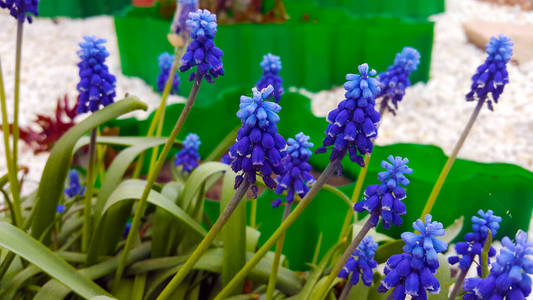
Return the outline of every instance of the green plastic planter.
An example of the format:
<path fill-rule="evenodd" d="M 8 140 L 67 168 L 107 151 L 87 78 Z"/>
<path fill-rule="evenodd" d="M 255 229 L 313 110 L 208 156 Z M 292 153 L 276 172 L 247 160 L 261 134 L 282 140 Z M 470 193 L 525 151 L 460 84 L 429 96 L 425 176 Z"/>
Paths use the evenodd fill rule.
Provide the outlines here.
<path fill-rule="evenodd" d="M 418 18 L 425 19 L 431 15 L 444 12 L 445 8 L 445 0 L 381 0 L 377 1 L 359 0 L 317 0 L 318 4 L 323 7 L 334 7 L 343 8 L 355 15 L 384 15 L 401 17 Z"/>
<path fill-rule="evenodd" d="M 505 235 L 513 237 L 518 229 L 527 231 L 533 208 L 533 173 L 513 164 L 494 163 L 490 164 L 458 159 L 454 164 L 432 211 L 434 218 L 447 226 L 462 215 L 466 218 L 460 238 L 471 229 L 470 217 L 480 209 L 490 209 L 503 218 L 500 230 L 495 238 L 500 239 Z M 409 158 L 409 166 L 415 171 L 408 177 L 411 182 L 407 189 L 407 197 L 404 201 L 407 207 L 407 213 L 403 218 L 403 226 L 393 227 L 386 233 L 399 238 L 400 232 L 412 230 L 411 223 L 418 218 L 443 165 L 447 158 L 439 147 L 431 145 L 401 144 L 375 147 L 364 186 L 377 183 L 377 173 L 381 171 L 380 162 L 390 155 L 397 155 Z M 319 235 L 323 234 L 321 253 L 325 252 L 337 241 L 344 217 L 348 208 L 346 203 L 327 191 L 321 191 L 302 215 L 288 231 L 284 252 L 289 260 L 290 268 L 294 270 L 303 270 L 307 268 L 305 263 L 311 261 Z M 240 124 L 235 114 L 238 109 L 240 95 L 249 92 L 249 89 L 234 89 L 222 93 L 215 102 L 208 106 L 193 108 L 180 134 L 180 139 L 190 132 L 198 133 L 202 141 L 200 153 L 204 159 L 234 127 Z M 282 109 L 280 114 L 279 131 L 286 139 L 301 131 L 310 136 L 315 148 L 321 145 L 327 123 L 325 118 L 315 117 L 311 111 L 309 99 L 297 93 L 286 93 L 281 100 Z M 260 243 L 264 242 L 279 225 L 283 208 L 272 209 L 271 202 L 278 196 L 270 191 L 259 196 L 257 220 L 261 234 Z M 148 120 L 140 121 L 130 119 L 114 121 L 108 125 L 121 127 L 121 133 L 125 135 L 144 135 L 154 114 Z M 167 107 L 164 129 L 164 136 L 169 134 L 183 108 L 183 103 Z M 347 158 L 342 162 L 344 175 L 355 180 L 361 168 Z M 328 153 L 311 156 L 311 162 L 316 170 L 322 170 L 328 162 Z M 212 220 L 217 218 L 219 203 L 208 203 L 206 208 Z M 350 197 L 354 185 L 353 183 L 340 188 Z"/>
<path fill-rule="evenodd" d="M 81 18 L 90 16 L 116 13 L 122 10 L 127 6 L 131 4 L 131 0 L 39 0 L 39 13 L 41 17 L 60 17 Z"/>
<path fill-rule="evenodd" d="M 419 50 L 422 57 L 419 69 L 411 76 L 414 82 L 428 80 L 433 37 L 433 23 L 428 21 L 387 17 L 357 17 L 350 15 L 341 9 L 328 9 L 320 8 L 308 1 L 293 0 L 286 2 L 287 10 L 291 18 L 285 24 L 254 24 L 220 25 L 214 42 L 225 52 L 223 59 L 225 75 L 217 80 L 215 85 L 204 84 L 200 90 L 199 106 L 207 105 L 216 99 L 219 92 L 226 88 L 236 86 L 252 87 L 259 80 L 262 71 L 259 65 L 263 55 L 270 52 L 281 56 L 283 67 L 281 73 L 285 87 L 295 86 L 305 88 L 312 91 L 319 91 L 343 84 L 345 74 L 356 71 L 358 65 L 365 62 L 378 71 L 383 71 L 393 62 L 395 54 L 405 46 L 412 46 Z M 123 71 L 123 74 L 140 77 L 155 87 L 159 71 L 157 58 L 163 51 L 173 51 L 166 38 L 169 28 L 169 21 L 158 18 L 157 8 L 128 8 L 122 16 L 114 17 Z M 186 74 L 181 74 L 182 91 L 187 91 L 191 88 Z"/>

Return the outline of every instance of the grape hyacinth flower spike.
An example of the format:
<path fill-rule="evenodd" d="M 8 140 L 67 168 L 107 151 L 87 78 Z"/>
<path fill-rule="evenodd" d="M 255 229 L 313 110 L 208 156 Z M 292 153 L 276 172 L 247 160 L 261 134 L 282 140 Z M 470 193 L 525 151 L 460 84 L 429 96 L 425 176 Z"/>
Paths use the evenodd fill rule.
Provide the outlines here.
<path fill-rule="evenodd" d="M 284 91 L 282 84 L 282 78 L 278 75 L 282 67 L 280 57 L 269 53 L 264 55 L 261 63 L 260 64 L 263 70 L 263 75 L 256 85 L 256 87 L 260 90 L 267 87 L 268 85 L 272 85 L 274 89 L 274 99 L 278 104 Z"/>
<path fill-rule="evenodd" d="M 174 161 L 175 166 L 180 166 L 184 169 L 181 171 L 188 173 L 192 172 L 192 170 L 198 167 L 198 161 L 200 160 L 200 156 L 198 152 L 199 146 L 200 148 L 201 142 L 199 136 L 193 133 L 189 133 L 185 138 L 183 142 L 183 146 L 181 150 L 176 154 L 175 163 Z"/>
<path fill-rule="evenodd" d="M 377 262 L 373 259 L 378 246 L 378 244 L 374 242 L 372 236 L 366 236 L 361 243 L 353 253 L 346 263 L 343 269 L 339 273 L 337 277 L 347 279 L 350 274 L 352 274 L 350 281 L 352 285 L 356 285 L 361 277 L 363 284 L 367 286 L 371 286 L 373 279 L 373 269 L 377 267 Z"/>
<path fill-rule="evenodd" d="M 85 188 L 84 186 L 81 186 L 78 172 L 75 170 L 70 170 L 69 175 L 69 186 L 65 189 L 65 193 L 69 198 L 73 198 L 78 195 L 82 196 L 84 194 Z"/>
<path fill-rule="evenodd" d="M 308 161 L 308 160 L 312 153 L 310 149 L 314 144 L 309 142 L 309 136 L 306 136 L 304 133 L 300 132 L 293 138 L 288 139 L 287 155 L 284 160 L 285 169 L 284 173 L 276 177 L 277 186 L 275 190 L 276 193 L 281 195 L 285 191 L 287 191 L 286 200 L 289 205 L 294 201 L 295 193 L 302 199 L 306 195 L 309 190 L 309 185 L 313 184 L 315 180 L 313 176 L 310 172 L 312 168 Z M 273 207 L 278 207 L 282 202 L 282 200 L 278 198 L 272 204 Z"/>
<path fill-rule="evenodd" d="M 410 74 L 416 70 L 420 62 L 420 54 L 416 49 L 409 47 L 404 47 L 400 53 L 397 53 L 393 64 L 384 72 L 376 76 L 381 84 L 381 90 L 377 98 L 382 98 L 380 106 L 380 112 L 382 112 L 386 109 L 394 115 L 396 114 L 396 109 L 398 108 L 398 104 L 404 97 L 406 88 L 411 85 L 409 78 Z"/>
<path fill-rule="evenodd" d="M 163 92 L 167 81 L 168 80 L 174 59 L 174 55 L 167 53 L 162 53 L 159 57 L 159 63 L 160 73 L 158 76 L 157 84 L 157 88 L 158 92 Z M 180 84 L 179 77 L 176 72 L 175 76 L 173 78 L 170 94 L 177 95 L 179 91 L 179 86 Z"/>
<path fill-rule="evenodd" d="M 257 188 L 255 185 L 257 174 L 261 175 L 267 187 L 273 190 L 276 186 L 276 182 L 271 178 L 271 174 L 280 175 L 284 172 L 282 161 L 286 154 L 286 144 L 285 140 L 277 131 L 276 125 L 279 121 L 278 114 L 282 107 L 277 104 L 266 100 L 272 97 L 274 89 L 271 85 L 260 91 L 255 88 L 252 89 L 253 97 L 241 96 L 240 110 L 236 114 L 242 122 L 242 126 L 239 130 L 235 144 L 230 147 L 228 154 L 231 160 L 231 166 L 234 171 L 239 174 L 236 178 L 235 186 L 236 190 L 244 180 L 253 185 L 252 189 L 256 192 Z"/>
<path fill-rule="evenodd" d="M 340 160 L 348 152 L 351 160 L 357 163 L 361 166 L 365 166 L 363 155 L 372 152 L 373 144 L 372 139 L 377 137 L 377 125 L 380 119 L 380 115 L 375 109 L 375 97 L 380 93 L 380 85 L 377 79 L 370 77 L 376 74 L 376 70 L 370 70 L 366 63 L 359 66 L 358 69 L 360 74 L 350 74 L 346 75 L 347 82 L 343 85 L 346 91 L 345 95 L 346 99 L 340 102 L 337 108 L 336 108 L 329 113 L 327 119 L 329 124 L 325 132 L 327 135 L 323 142 L 323 146 L 316 150 L 317 153 L 323 153 L 327 151 L 327 147 L 334 146 L 330 156 L 330 161 Z"/>
<path fill-rule="evenodd" d="M 205 78 L 208 82 L 213 83 L 213 79 L 224 74 L 222 61 L 223 51 L 216 47 L 213 40 L 217 31 L 216 15 L 212 14 L 207 10 L 199 10 L 190 13 L 189 18 L 186 22 L 188 28 L 189 28 L 192 41 L 188 46 L 186 51 L 181 60 L 180 72 L 184 72 L 196 66 L 196 71 L 191 73 L 188 81 L 193 81 L 196 77 L 200 78 Z"/>
<path fill-rule="evenodd" d="M 39 16 L 38 9 L 39 0 L 0 0 L 0 8 L 10 9 L 10 15 L 17 19 L 18 22 L 23 23 L 27 19 L 30 24 L 33 20 L 33 16 Z"/>
<path fill-rule="evenodd" d="M 377 291 L 383 293 L 393 288 L 392 299 L 397 300 L 402 300 L 406 298 L 406 295 L 410 295 L 414 300 L 427 299 L 427 292 L 432 293 L 439 293 L 440 289 L 440 284 L 434 275 L 439 267 L 438 253 L 444 252 L 448 248 L 448 244 L 436 238 L 444 235 L 445 231 L 442 224 L 438 222 L 432 222 L 432 215 L 426 215 L 423 223 L 420 219 L 413 223 L 413 228 L 420 233 L 404 232 L 401 236 L 406 245 L 403 248 L 404 253 L 391 256 L 387 261 L 384 271 L 386 275 Z"/>
<path fill-rule="evenodd" d="M 191 33 L 186 23 L 189 17 L 189 13 L 197 11 L 198 7 L 198 0 L 177 0 L 176 11 L 171 27 L 172 32 L 181 35 L 182 37 L 186 37 Z"/>
<path fill-rule="evenodd" d="M 472 83 L 470 92 L 466 96 L 466 101 L 473 101 L 478 100 L 482 102 L 487 101 L 488 109 L 493 110 L 492 101 L 497 102 L 504 89 L 505 86 L 509 81 L 507 69 L 507 64 L 510 60 L 513 53 L 512 49 L 513 43 L 510 38 L 502 34 L 497 37 L 492 37 L 486 47 L 486 52 L 488 56 L 483 64 L 478 67 L 476 72 L 472 77 Z"/>
<path fill-rule="evenodd" d="M 400 226 L 402 223 L 401 215 L 406 214 L 406 209 L 405 205 L 402 201 L 406 196 L 405 186 L 409 185 L 409 181 L 404 174 L 412 174 L 413 170 L 407 166 L 408 158 L 394 157 L 391 154 L 388 158 L 389 162 L 382 161 L 381 166 L 387 170 L 378 173 L 378 178 L 381 183 L 368 186 L 365 191 L 364 200 L 357 202 L 354 206 L 354 211 L 361 212 L 367 210 L 371 216 L 369 222 L 375 227 L 378 223 L 381 216 L 384 228 L 388 229 L 391 223 L 396 226 Z"/>
<path fill-rule="evenodd" d="M 80 92 L 79 101 L 77 108 L 77 113 L 85 113 L 89 111 L 94 112 L 100 109 L 101 106 L 106 106 L 112 103 L 116 95 L 115 88 L 115 84 L 116 80 L 115 76 L 110 73 L 108 66 L 104 63 L 109 54 L 103 44 L 107 41 L 105 39 L 97 38 L 93 36 L 84 36 L 84 41 L 79 44 L 81 48 L 77 53 L 82 60 L 78 65 L 79 69 L 80 81 L 77 86 L 77 90 Z"/>
<path fill-rule="evenodd" d="M 485 278 L 470 278 L 465 281 L 464 288 L 467 292 L 463 296 L 463 300 L 494 299 L 499 299 L 522 300 L 527 298 L 531 293 L 533 283 L 530 275 L 533 274 L 533 242 L 528 241 L 528 234 L 520 230 L 515 237 L 516 243 L 513 243 L 508 237 L 504 237 L 501 242 L 503 247 L 495 261 L 491 266 L 490 274 Z"/>

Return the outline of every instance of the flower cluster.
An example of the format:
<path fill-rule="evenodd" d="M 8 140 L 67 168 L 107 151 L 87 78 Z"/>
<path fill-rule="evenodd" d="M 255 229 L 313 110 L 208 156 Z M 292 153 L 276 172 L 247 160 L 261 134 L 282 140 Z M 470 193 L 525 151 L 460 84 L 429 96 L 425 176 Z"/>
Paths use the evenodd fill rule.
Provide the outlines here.
<path fill-rule="evenodd" d="M 452 256 L 448 258 L 449 263 L 453 265 L 454 264 L 459 263 L 459 268 L 466 271 L 468 270 L 473 262 L 476 255 L 480 258 L 489 230 L 493 238 L 496 235 L 499 228 L 502 218 L 494 215 L 492 209 L 485 212 L 482 210 L 478 211 L 479 216 L 472 216 L 472 226 L 473 232 L 470 232 L 465 235 L 465 242 L 459 242 L 455 245 L 455 249 L 459 256 Z M 490 247 L 488 254 L 489 258 L 495 256 L 496 252 L 494 248 Z M 481 276 L 481 269 L 478 265 L 478 275 Z"/>
<path fill-rule="evenodd" d="M 72 198 L 78 195 L 82 196 L 84 194 L 85 188 L 86 187 L 81 186 L 78 173 L 76 170 L 70 170 L 69 175 L 69 186 L 65 189 L 65 193 L 68 197 Z"/>
<path fill-rule="evenodd" d="M 436 238 L 445 234 L 442 223 L 436 222 L 432 222 L 432 215 L 426 215 L 423 223 L 420 219 L 413 223 L 413 228 L 421 234 L 408 232 L 404 232 L 401 236 L 406 245 L 403 247 L 404 253 L 391 256 L 387 261 L 384 271 L 386 275 L 377 291 L 384 293 L 390 289 L 394 288 L 393 295 L 393 300 L 401 300 L 406 298 L 406 295 L 411 295 L 413 300 L 423 299 L 427 299 L 427 292 L 432 293 L 439 293 L 440 289 L 440 284 L 434 275 L 439 266 L 437 254 L 443 252 L 447 249 L 448 244 Z"/>
<path fill-rule="evenodd" d="M 176 10 L 173 21 L 171 25 L 171 30 L 177 34 L 184 36 L 188 35 L 189 31 L 187 27 L 186 22 L 189 16 L 189 13 L 197 11 L 198 4 L 198 0 L 178 0 Z"/>
<path fill-rule="evenodd" d="M 308 185 L 314 184 L 315 180 L 313 176 L 310 172 L 312 168 L 308 161 L 308 160 L 312 153 L 310 149 L 314 146 L 309 140 L 310 138 L 300 131 L 293 140 L 293 137 L 288 139 L 287 155 L 283 162 L 285 168 L 284 173 L 276 178 L 277 186 L 275 192 L 280 195 L 287 190 L 286 203 L 292 203 L 296 194 L 301 198 L 305 197 L 309 189 Z M 277 207 L 281 204 L 282 200 L 278 198 L 272 204 L 273 207 Z"/>
<path fill-rule="evenodd" d="M 157 84 L 159 92 L 163 92 L 167 81 L 169 77 L 172 66 L 174 59 L 174 55 L 167 53 L 162 53 L 159 57 L 159 62 L 160 74 L 158 75 L 158 79 Z M 174 76 L 171 88 L 170 93 L 176 95 L 178 94 L 180 82 L 177 72 Z"/>
<path fill-rule="evenodd" d="M 274 88 L 270 86 L 260 91 L 255 88 L 252 89 L 253 97 L 241 96 L 240 108 L 236 115 L 242 122 L 242 126 L 238 132 L 236 141 L 234 145 L 230 147 L 228 154 L 231 160 L 231 166 L 234 171 L 239 174 L 236 178 L 235 188 L 238 188 L 244 180 L 253 185 L 254 192 L 258 191 L 255 185 L 256 180 L 256 174 L 261 175 L 266 185 L 271 189 L 275 188 L 276 184 L 271 177 L 273 174 L 280 175 L 285 171 L 281 160 L 286 156 L 286 143 L 283 137 L 277 133 L 277 129 L 276 125 L 279 121 L 278 113 L 282 109 L 278 104 L 265 100 L 272 97 Z"/>
<path fill-rule="evenodd" d="M 373 278 L 373 269 L 377 267 L 377 262 L 373 259 L 378 246 L 378 244 L 374 242 L 371 236 L 366 236 L 355 250 L 346 263 L 343 269 L 339 272 L 338 277 L 346 279 L 350 273 L 353 273 L 351 277 L 351 283 L 355 285 L 359 282 L 360 275 L 364 285 L 369 286 L 372 284 Z"/>
<path fill-rule="evenodd" d="M 115 76 L 110 73 L 105 61 L 109 53 L 103 45 L 107 40 L 98 38 L 91 36 L 84 36 L 84 41 L 79 44 L 81 49 L 77 52 L 82 61 L 78 64 L 79 70 L 79 74 L 81 79 L 77 86 L 77 90 L 80 92 L 79 101 L 77 108 L 78 113 L 85 113 L 89 111 L 96 112 L 101 106 L 106 106 L 112 103 L 116 95 L 115 88 L 115 84 L 116 80 Z"/>
<path fill-rule="evenodd" d="M 263 69 L 263 76 L 255 86 L 260 90 L 267 87 L 268 85 L 272 85 L 274 88 L 274 99 L 278 104 L 284 91 L 282 85 L 282 78 L 278 75 L 282 67 L 280 57 L 269 53 L 264 55 L 263 59 L 260 65 Z"/>
<path fill-rule="evenodd" d="M 466 96 L 466 101 L 472 101 L 476 100 L 483 101 L 487 100 L 488 109 L 493 110 L 492 104 L 491 100 L 497 103 L 498 99 L 503 91 L 505 86 L 509 81 L 506 64 L 511 60 L 513 43 L 508 36 L 501 34 L 497 37 L 492 37 L 486 47 L 486 51 L 488 56 L 484 63 L 478 67 L 476 73 L 473 75 L 472 80 L 471 90 Z M 491 98 L 488 97 L 490 92 Z"/>
<path fill-rule="evenodd" d="M 393 64 L 384 72 L 376 76 L 381 84 L 381 90 L 378 96 L 382 98 L 381 103 L 382 111 L 386 108 L 394 115 L 400 101 L 402 100 L 405 94 L 405 89 L 411 85 L 409 78 L 410 74 L 417 69 L 418 65 L 420 62 L 420 54 L 416 49 L 409 47 L 404 47 L 401 53 L 397 53 Z"/>
<path fill-rule="evenodd" d="M 491 266 L 491 270 L 489 276 L 485 278 L 470 278 L 465 281 L 464 288 L 467 293 L 463 296 L 463 300 L 491 299 L 525 299 L 530 295 L 532 287 L 532 280 L 529 274 L 533 274 L 533 242 L 528 242 L 528 237 L 526 232 L 519 231 L 516 236 L 516 245 L 508 237 L 504 237 L 501 242 L 503 246 L 497 259 Z"/>
<path fill-rule="evenodd" d="M 189 18 L 186 22 L 188 28 L 189 28 L 192 41 L 188 46 L 186 52 L 181 59 L 180 73 L 197 66 L 197 71 L 190 74 L 189 81 L 195 80 L 196 74 L 200 77 L 205 78 L 208 82 L 213 83 L 213 79 L 224 74 L 222 61 L 223 51 L 216 47 L 213 40 L 217 31 L 216 15 L 212 14 L 207 10 L 198 10 L 189 14 Z"/>
<path fill-rule="evenodd" d="M 39 0 L 0 0 L 0 8 L 10 9 L 10 14 L 20 22 L 23 23 L 27 19 L 30 24 L 33 21 L 32 16 L 38 16 L 38 8 Z"/>
<path fill-rule="evenodd" d="M 380 119 L 380 115 L 375 109 L 375 97 L 379 94 L 380 90 L 379 83 L 377 79 L 370 77 L 376 74 L 375 69 L 369 72 L 369 68 L 367 64 L 363 64 L 358 67 L 360 75 L 348 74 L 346 77 L 347 82 L 343 85 L 346 91 L 345 95 L 346 99 L 340 102 L 337 108 L 331 111 L 328 115 L 327 119 L 329 124 L 326 130 L 327 135 L 323 141 L 323 146 L 316 150 L 317 153 L 321 153 L 326 152 L 328 146 L 334 146 L 330 157 L 330 161 L 341 160 L 348 150 L 350 159 L 364 167 L 364 160 L 363 155 L 372 152 L 373 144 L 372 138 L 377 137 L 377 124 Z"/>
<path fill-rule="evenodd" d="M 408 185 L 409 181 L 404 174 L 412 174 L 413 170 L 407 166 L 408 158 L 394 157 L 391 154 L 388 158 L 390 163 L 384 160 L 380 165 L 387 170 L 378 173 L 378 178 L 381 184 L 370 185 L 366 188 L 364 200 L 357 202 L 354 206 L 354 210 L 360 212 L 367 210 L 371 214 L 370 221 L 373 226 L 377 226 L 379 220 L 381 215 L 384 228 L 389 228 L 391 223 L 397 226 L 402 225 L 402 220 L 401 215 L 406 214 L 406 206 L 402 201 L 406 196 L 406 190 L 402 187 Z"/>
<path fill-rule="evenodd" d="M 198 167 L 198 162 L 200 159 L 200 155 L 198 154 L 198 150 L 201 144 L 199 136 L 193 133 L 189 133 L 184 139 L 182 149 L 176 154 L 175 163 L 174 161 L 175 166 L 181 166 L 184 172 L 190 173 L 194 169 Z"/>

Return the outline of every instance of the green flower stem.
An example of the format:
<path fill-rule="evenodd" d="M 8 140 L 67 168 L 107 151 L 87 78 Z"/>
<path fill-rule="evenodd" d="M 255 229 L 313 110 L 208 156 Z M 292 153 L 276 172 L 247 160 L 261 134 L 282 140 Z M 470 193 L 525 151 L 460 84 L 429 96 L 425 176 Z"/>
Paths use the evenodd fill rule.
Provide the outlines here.
<path fill-rule="evenodd" d="M 426 214 L 430 214 L 433 206 L 444 183 L 447 176 L 456 158 L 458 153 L 463 145 L 465 140 L 473 126 L 473 125 L 483 106 L 484 102 L 483 100 L 479 100 L 470 118 L 452 152 L 440 174 L 425 205 L 425 206 L 421 215 L 421 220 Z"/>
<path fill-rule="evenodd" d="M 89 147 L 89 157 L 87 178 L 86 183 L 85 200 L 84 213 L 83 211 L 84 216 L 82 240 L 82 252 L 86 252 L 88 248 L 90 239 L 91 218 L 93 189 L 94 183 L 95 168 L 96 160 L 96 143 L 97 129 L 93 128 L 91 131 Z"/>
<path fill-rule="evenodd" d="M 157 177 L 180 131 L 184 124 L 197 96 L 203 76 L 197 73 L 187 101 L 174 128 L 173 129 L 154 167 L 150 169 L 145 188 L 139 200 L 128 236 L 121 256 L 119 265 L 115 274 L 114 287 L 114 292 L 119 285 L 125 265 L 126 259 L 128 257 L 128 253 L 132 246 L 139 229 L 141 218 L 144 213 L 148 196 Z"/>
<path fill-rule="evenodd" d="M 251 200 L 251 204 L 250 221 L 250 227 L 252 228 L 256 228 L 256 224 L 257 206 L 257 200 L 258 199 L 254 198 Z"/>
<path fill-rule="evenodd" d="M 276 244 L 276 250 L 272 267 L 267 288 L 266 300 L 272 300 L 273 298 L 276 284 L 279 267 L 281 255 L 282 254 L 283 246 L 285 235 L 285 233 L 283 233 Z M 290 213 L 293 203 L 286 203 L 281 223 L 283 223 L 287 217 Z"/>
<path fill-rule="evenodd" d="M 480 256 L 480 259 L 482 278 L 485 278 L 489 276 L 489 256 L 488 254 L 490 250 L 493 241 L 491 232 L 489 229 L 488 234 L 485 243 Z"/>
<path fill-rule="evenodd" d="M 326 281 L 319 290 L 316 295 L 319 296 L 314 299 L 323 299 L 329 289 L 331 284 L 337 277 L 340 271 L 348 260 L 351 255 L 371 228 L 373 227 L 369 219 L 363 226 L 357 235 L 353 240 L 345 251 L 341 259 L 337 263 L 330 273 Z"/>
<path fill-rule="evenodd" d="M 449 300 L 455 300 L 461 289 L 462 289 L 463 283 L 470 267 L 472 265 L 470 264 L 466 270 L 461 269 L 461 270 L 455 283 L 452 292 L 450 293 Z"/>
<path fill-rule="evenodd" d="M 13 131 L 13 157 L 12 155 L 14 169 L 18 171 L 18 151 L 19 129 L 19 109 L 20 87 L 20 76 L 22 49 L 22 40 L 24 24 L 20 19 L 17 24 L 16 48 L 15 67 L 15 74 L 14 97 L 14 108 Z M 20 199 L 16 199 L 16 201 L 20 202 Z M 21 205 L 19 203 L 14 205 Z M 16 196 L 20 198 L 20 195 Z M 16 190 L 19 192 L 19 189 Z"/>
<path fill-rule="evenodd" d="M 274 245 L 277 241 L 297 219 L 333 173 L 338 166 L 341 160 L 336 160 L 329 163 L 325 170 L 324 170 L 305 197 L 301 200 L 289 216 L 285 220 L 248 262 L 222 290 L 215 298 L 214 300 L 220 300 L 224 299 L 234 290 L 235 286 L 244 280 L 248 274 L 267 253 Z"/>
<path fill-rule="evenodd" d="M 23 221 L 22 219 L 21 206 L 19 195 L 19 185 L 17 175 L 17 171 L 12 164 L 13 162 L 12 154 L 9 140 L 10 134 L 9 126 L 9 122 L 7 114 L 7 107 L 4 84 L 3 81 L 3 73 L 0 61 L 0 99 L 2 119 L 2 127 L 3 133 L 4 147 L 6 159 L 6 164 L 8 171 L 8 179 L 10 186 L 10 190 L 13 198 L 12 205 L 13 203 L 13 208 L 15 224 L 14 225 L 19 227 L 22 226 Z"/>
<path fill-rule="evenodd" d="M 339 300 L 346 300 L 353 286 L 353 285 L 350 279 L 347 279 L 347 281 L 345 285 L 339 298 Z M 352 276 L 356 276 L 356 274 L 352 274 Z"/>
<path fill-rule="evenodd" d="M 154 135 L 154 132 L 156 132 L 156 136 L 161 136 L 164 122 L 166 103 L 171 91 L 173 81 L 176 75 L 176 72 L 179 66 L 179 61 L 183 54 L 184 48 L 185 50 L 187 46 L 187 42 L 184 47 L 175 47 L 175 53 L 174 60 L 170 70 L 169 75 L 164 88 L 160 104 L 156 111 L 154 117 L 151 122 L 146 136 L 150 137 Z M 139 157 L 138 162 L 134 170 L 133 178 L 138 178 L 142 170 L 144 159 L 145 152 L 142 152 Z M 157 155 L 159 151 L 159 147 L 154 147 L 151 158 L 150 165 L 150 170 L 156 161 Z M 155 130 L 157 125 L 157 131 Z"/>
<path fill-rule="evenodd" d="M 163 290 L 156 300 L 161 300 L 168 299 L 189 273 L 194 266 L 211 244 L 223 227 L 246 193 L 251 185 L 246 179 L 236 191 L 233 197 L 227 205 L 215 223 L 191 255 L 177 273 Z"/>

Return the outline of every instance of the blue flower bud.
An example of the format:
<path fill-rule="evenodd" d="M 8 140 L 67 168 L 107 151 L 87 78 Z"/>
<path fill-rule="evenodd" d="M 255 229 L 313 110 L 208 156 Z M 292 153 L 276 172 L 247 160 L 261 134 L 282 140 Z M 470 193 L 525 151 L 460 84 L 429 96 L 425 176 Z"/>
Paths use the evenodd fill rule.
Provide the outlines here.
<path fill-rule="evenodd" d="M 189 17 L 189 13 L 197 11 L 198 7 L 198 0 L 177 0 L 177 9 L 175 14 L 174 19 L 171 25 L 171 30 L 177 34 L 185 36 L 190 34 L 189 30 L 186 24 L 186 22 Z"/>
<path fill-rule="evenodd" d="M 198 163 L 200 159 L 200 156 L 198 152 L 199 147 L 201 143 L 199 136 L 193 133 L 189 133 L 185 138 L 183 142 L 183 146 L 181 150 L 176 154 L 175 163 L 174 161 L 175 166 L 181 166 L 184 173 L 189 173 L 193 170 L 198 167 Z"/>
<path fill-rule="evenodd" d="M 167 53 L 162 53 L 159 57 L 159 63 L 160 73 L 158 76 L 158 80 L 157 84 L 159 92 L 163 92 L 167 81 L 169 77 L 172 66 L 174 59 L 174 55 Z M 179 87 L 180 83 L 178 74 L 176 73 L 174 76 L 171 88 L 170 93 L 171 94 L 177 95 L 179 91 Z"/>
<path fill-rule="evenodd" d="M 274 89 L 274 94 L 273 96 L 276 103 L 280 103 L 279 102 L 284 91 L 282 85 L 282 78 L 278 75 L 282 67 L 280 57 L 269 53 L 264 56 L 262 61 L 260 65 L 263 69 L 263 76 L 255 86 L 260 90 L 269 86 L 272 85 Z"/>
<path fill-rule="evenodd" d="M 338 277 L 343 278 L 347 278 L 352 272 L 351 283 L 355 285 L 359 282 L 360 276 L 364 285 L 369 286 L 372 284 L 373 278 L 373 269 L 377 267 L 377 262 L 373 259 L 378 246 L 378 244 L 374 242 L 371 236 L 366 236 L 361 242 L 359 246 L 354 251 L 342 270 L 339 273 Z"/>
<path fill-rule="evenodd" d="M 81 186 L 78 173 L 76 170 L 70 170 L 69 175 L 69 186 L 65 189 L 65 193 L 68 197 L 72 198 L 78 195 L 80 196 L 84 195 L 85 187 Z"/>
<path fill-rule="evenodd" d="M 17 21 L 23 23 L 27 19 L 30 24 L 33 21 L 32 16 L 38 16 L 38 6 L 39 0 L 0 0 L 0 8 L 10 9 L 10 15 L 17 19 Z"/>

